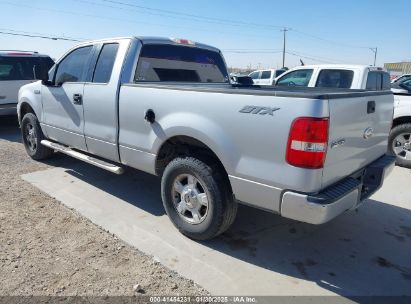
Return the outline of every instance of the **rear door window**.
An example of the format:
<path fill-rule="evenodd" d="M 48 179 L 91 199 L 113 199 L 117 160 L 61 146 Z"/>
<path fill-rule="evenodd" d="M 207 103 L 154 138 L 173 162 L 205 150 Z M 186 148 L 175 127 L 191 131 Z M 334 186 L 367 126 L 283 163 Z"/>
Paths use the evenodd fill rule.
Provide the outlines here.
<path fill-rule="evenodd" d="M 297 70 L 290 72 L 279 79 L 276 85 L 279 86 L 308 86 L 310 80 L 313 73 L 313 69 L 300 69 L 302 70 Z"/>
<path fill-rule="evenodd" d="M 317 80 L 316 87 L 329 88 L 351 88 L 352 80 L 353 80 L 354 72 L 351 70 L 341 70 L 329 69 L 325 69 L 320 71 L 319 75 Z"/>
<path fill-rule="evenodd" d="M 271 71 L 262 71 L 261 75 L 261 79 L 270 79 L 271 77 Z"/>
<path fill-rule="evenodd" d="M 100 52 L 96 65 L 94 73 L 92 82 L 99 83 L 108 83 L 110 80 L 119 45 L 116 43 L 112 43 L 110 44 L 104 44 Z"/>
<path fill-rule="evenodd" d="M 369 72 L 367 78 L 366 89 L 369 90 L 377 90 L 377 78 L 379 73 L 371 72 Z"/>
<path fill-rule="evenodd" d="M 220 53 L 210 50 L 192 47 L 161 44 L 149 44 L 143 46 L 141 51 L 135 75 L 135 81 L 160 82 L 186 82 L 209 83 L 228 83 L 229 79 L 225 64 Z"/>

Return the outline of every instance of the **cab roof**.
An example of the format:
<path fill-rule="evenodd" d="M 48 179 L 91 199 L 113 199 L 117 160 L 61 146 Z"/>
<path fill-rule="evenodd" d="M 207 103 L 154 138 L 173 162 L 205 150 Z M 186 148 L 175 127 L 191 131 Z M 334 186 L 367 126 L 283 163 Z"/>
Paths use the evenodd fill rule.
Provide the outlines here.
<path fill-rule="evenodd" d="M 374 71 L 385 71 L 385 69 L 381 67 L 369 66 L 369 65 L 349 64 L 318 64 L 316 65 L 307 65 L 294 67 L 288 70 L 287 72 L 291 71 L 291 70 L 316 68 L 325 69 L 355 69 L 366 70 L 366 69 Z"/>
<path fill-rule="evenodd" d="M 205 44 L 193 41 L 188 39 L 178 38 L 159 37 L 153 36 L 126 36 L 124 37 L 119 37 L 107 38 L 95 40 L 88 41 L 80 43 L 80 45 L 85 44 L 98 43 L 102 43 L 110 41 L 121 40 L 125 39 L 134 40 L 138 40 L 145 44 L 161 44 L 180 45 L 184 45 L 206 49 L 217 52 L 221 52 L 218 48 Z"/>

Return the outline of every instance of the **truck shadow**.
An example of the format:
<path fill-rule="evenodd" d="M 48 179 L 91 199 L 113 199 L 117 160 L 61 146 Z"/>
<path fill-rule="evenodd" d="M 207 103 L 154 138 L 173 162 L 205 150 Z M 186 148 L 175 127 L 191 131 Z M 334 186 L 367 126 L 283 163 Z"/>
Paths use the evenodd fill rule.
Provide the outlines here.
<path fill-rule="evenodd" d="M 411 260 L 409 254 L 411 250 L 411 210 L 375 200 L 368 200 L 359 212 L 349 212 L 329 223 L 319 226 L 315 226 L 284 219 L 277 215 L 240 205 L 236 221 L 228 231 L 214 240 L 201 243 L 202 245 L 231 257 L 258 267 L 257 271 L 272 272 L 273 285 L 279 274 L 286 275 L 285 280 L 297 289 L 302 280 L 312 282 L 329 291 L 349 298 L 361 295 L 411 295 Z M 117 176 L 83 163 L 64 160 L 64 166 L 68 173 L 83 181 L 150 213 L 155 216 L 165 215 L 160 195 L 160 179 L 145 173 L 130 168 L 125 175 Z M 61 166 L 61 160 L 68 158 L 60 155 L 57 159 L 51 160 L 48 164 Z"/>
<path fill-rule="evenodd" d="M 0 117 L 0 139 L 1 139 L 13 142 L 21 142 L 21 137 L 17 117 Z"/>

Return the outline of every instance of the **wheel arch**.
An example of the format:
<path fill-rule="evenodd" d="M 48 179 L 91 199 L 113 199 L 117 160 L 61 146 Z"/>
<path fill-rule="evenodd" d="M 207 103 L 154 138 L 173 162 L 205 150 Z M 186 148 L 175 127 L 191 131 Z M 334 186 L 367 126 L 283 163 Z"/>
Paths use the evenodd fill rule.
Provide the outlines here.
<path fill-rule="evenodd" d="M 411 123 L 411 116 L 402 116 L 400 117 L 396 117 L 393 121 L 392 127 L 394 128 L 395 127 L 402 124 Z"/>
<path fill-rule="evenodd" d="M 223 174 L 231 189 L 231 185 L 228 176 L 228 171 L 218 155 L 207 144 L 200 140 L 190 136 L 184 135 L 176 135 L 169 138 L 162 143 L 158 150 L 155 162 L 155 173 L 161 176 L 167 165 L 176 157 L 184 157 L 188 156 L 195 157 L 213 167 L 217 167 Z"/>
<path fill-rule="evenodd" d="M 21 122 L 22 118 L 23 120 L 24 115 L 28 113 L 32 113 L 37 116 L 36 112 L 35 111 L 28 101 L 24 100 L 19 105 L 18 113 L 19 121 Z"/>

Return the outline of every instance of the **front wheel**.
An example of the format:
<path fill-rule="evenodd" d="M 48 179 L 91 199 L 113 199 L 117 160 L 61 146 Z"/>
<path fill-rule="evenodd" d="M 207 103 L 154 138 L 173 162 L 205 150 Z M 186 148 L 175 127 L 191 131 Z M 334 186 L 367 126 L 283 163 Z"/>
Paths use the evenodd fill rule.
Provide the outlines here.
<path fill-rule="evenodd" d="M 226 179 L 219 168 L 213 168 L 198 159 L 190 157 L 183 157 L 175 159 L 169 163 L 164 172 L 161 184 L 161 190 L 164 207 L 170 219 L 180 232 L 193 239 L 200 240 L 210 239 L 224 232 L 233 222 L 235 218 L 237 210 L 237 204 L 234 199 Z"/>
<path fill-rule="evenodd" d="M 411 168 L 411 124 L 403 124 L 397 126 L 392 129 L 390 134 L 389 141 L 388 146 L 389 144 L 389 151 L 392 155 L 396 156 L 396 164 L 404 167 Z"/>
<path fill-rule="evenodd" d="M 54 151 L 51 149 L 42 145 L 41 146 L 41 141 L 45 138 L 40 126 L 39 122 L 36 116 L 32 113 L 28 113 L 24 115 L 21 124 L 21 130 L 22 138 L 26 151 L 31 158 L 35 160 L 42 160 L 51 157 Z"/>

